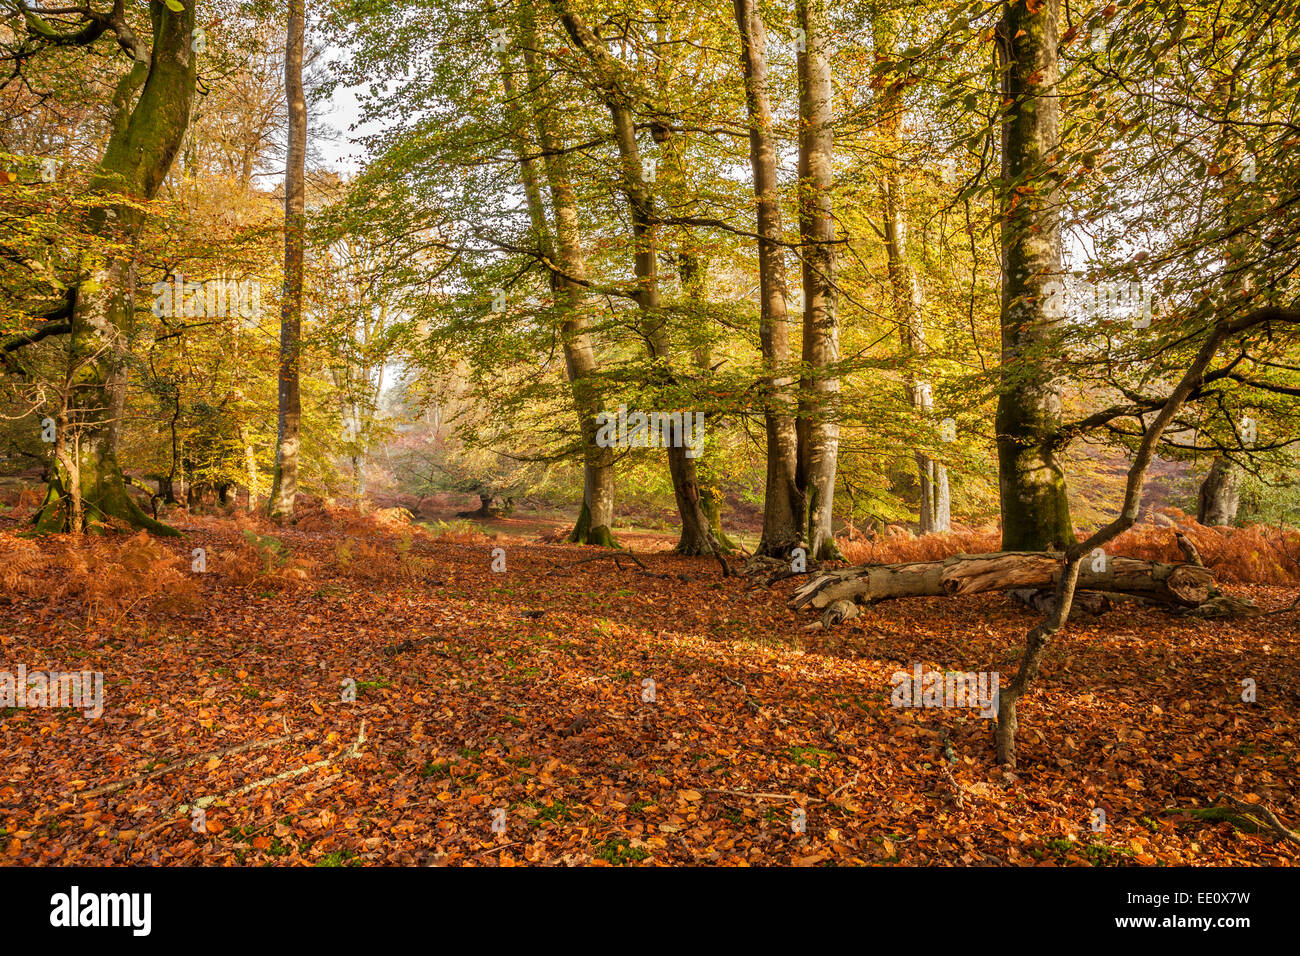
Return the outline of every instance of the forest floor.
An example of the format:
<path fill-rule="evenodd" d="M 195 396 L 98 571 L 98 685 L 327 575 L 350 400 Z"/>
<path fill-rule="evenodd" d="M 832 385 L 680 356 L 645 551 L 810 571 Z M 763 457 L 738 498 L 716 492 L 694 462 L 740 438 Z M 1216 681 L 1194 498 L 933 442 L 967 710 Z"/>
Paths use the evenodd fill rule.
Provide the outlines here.
<path fill-rule="evenodd" d="M 802 632 L 808 618 L 785 608 L 792 580 L 765 589 L 742 577 L 722 578 L 716 562 L 646 552 L 645 567 L 574 546 L 321 516 L 284 531 L 252 519 L 179 518 L 185 539 L 25 540 L 0 530 L 0 670 L 103 671 L 105 702 L 97 720 L 70 709 L 0 708 L 0 864 L 419 865 L 591 864 L 1295 864 L 1296 846 L 1187 811 L 1212 805 L 1221 792 L 1270 807 L 1293 829 L 1300 821 L 1300 629 L 1293 614 L 1223 624 L 1128 607 L 1068 628 L 1050 651 L 1041 679 L 1021 706 L 1020 769 L 1011 775 L 994 763 L 990 723 L 973 710 L 893 708 L 891 674 L 924 669 L 1012 673 L 1033 614 L 999 595 L 889 602 L 830 632 Z M 1270 610 L 1290 605 L 1295 588 L 1232 586 Z M 506 571 L 492 571 L 492 548 L 504 548 Z M 1257 684 L 1257 702 L 1242 702 L 1245 678 Z"/>

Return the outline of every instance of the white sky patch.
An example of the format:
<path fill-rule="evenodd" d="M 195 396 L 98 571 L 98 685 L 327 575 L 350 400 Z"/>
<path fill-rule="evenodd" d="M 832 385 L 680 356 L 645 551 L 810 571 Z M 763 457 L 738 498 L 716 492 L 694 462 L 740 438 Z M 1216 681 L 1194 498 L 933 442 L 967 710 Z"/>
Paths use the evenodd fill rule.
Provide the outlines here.
<path fill-rule="evenodd" d="M 361 108 L 357 93 L 358 87 L 340 87 L 336 88 L 328 100 L 314 104 L 314 120 L 338 131 L 338 137 L 322 140 L 317 145 L 330 168 L 339 173 L 351 175 L 358 173 L 363 166 L 364 148 L 358 141 L 362 136 L 379 131 L 382 127 L 373 123 L 359 126 Z"/>

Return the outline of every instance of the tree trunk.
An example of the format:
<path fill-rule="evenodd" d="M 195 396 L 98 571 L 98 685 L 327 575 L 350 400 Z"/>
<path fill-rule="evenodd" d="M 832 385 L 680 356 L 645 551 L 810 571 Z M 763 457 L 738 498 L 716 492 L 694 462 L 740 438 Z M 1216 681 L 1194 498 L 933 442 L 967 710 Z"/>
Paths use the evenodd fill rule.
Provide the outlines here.
<path fill-rule="evenodd" d="M 933 487 L 933 515 L 932 530 L 936 532 L 947 532 L 951 530 L 951 495 L 949 483 L 949 476 L 946 466 L 936 461 L 932 461 L 934 472 Z"/>
<path fill-rule="evenodd" d="M 721 512 L 722 495 L 710 484 L 706 475 L 701 488 L 701 506 L 708 520 L 715 539 L 724 553 L 730 553 L 736 550 L 737 545 L 725 532 L 722 521 Z"/>
<path fill-rule="evenodd" d="M 676 554 L 707 554 L 712 547 L 715 554 L 735 551 L 735 545 L 722 530 L 720 494 L 715 493 L 711 454 L 700 435 L 694 459 L 687 459 L 691 470 L 686 479 L 698 492 L 698 509 L 704 520 L 704 527 L 697 527 L 695 516 L 683 521 Z M 683 156 L 684 146 L 682 138 L 666 127 L 653 127 L 652 135 L 661 148 L 662 160 L 658 179 L 671 207 L 684 212 L 691 202 Z M 684 231 L 685 238 L 678 241 L 675 250 L 680 285 L 687 302 L 687 311 L 698 324 L 707 313 L 706 292 L 707 261 L 689 231 Z M 694 331 L 704 341 L 694 351 L 694 364 L 700 376 L 706 378 L 712 375 L 710 347 L 703 332 L 697 327 Z"/>
<path fill-rule="evenodd" d="M 127 251 L 90 254 L 75 292 L 68 350 L 68 407 L 56 439 L 56 463 L 44 503 L 32 520 L 38 532 L 80 531 L 83 525 L 97 529 L 110 519 L 160 534 L 176 535 L 180 533 L 148 517 L 128 495 L 118 456 L 126 396 L 130 342 L 135 326 L 135 276 L 133 253 L 147 220 L 139 203 L 153 199 L 170 170 L 188 128 L 197 68 L 190 42 L 195 20 L 194 4 L 176 13 L 158 2 L 151 3 L 152 50 L 137 46 L 136 63 L 115 87 L 110 138 L 90 186 L 90 195 L 108 200 L 88 211 L 88 231 Z M 113 194 L 131 197 L 127 202 L 112 202 Z"/>
<path fill-rule="evenodd" d="M 1059 117 L 1057 40 L 1059 0 L 1014 0 L 1006 6 L 999 28 L 998 46 L 1004 70 L 1004 95 L 1001 236 L 1003 265 L 1001 322 L 1002 376 L 996 419 L 1003 544 L 1005 550 L 1046 550 L 1062 548 L 1074 542 L 1064 474 L 1055 443 L 1061 426 L 1061 387 L 1052 367 L 1058 323 L 1045 314 L 1043 286 L 1060 275 L 1060 235 L 1055 152 L 1058 148 Z"/>
<path fill-rule="evenodd" d="M 913 370 L 923 362 L 928 351 L 924 323 L 924 293 L 908 254 L 907 206 L 901 160 L 898 155 L 901 128 L 905 109 L 900 88 L 892 84 L 885 88 L 880 97 L 880 130 L 889 156 L 883 176 L 884 242 L 892 291 L 893 312 L 899 328 L 901 349 L 904 362 L 904 387 L 907 400 L 922 417 L 930 417 L 933 404 L 930 387 L 917 380 Z M 949 531 L 950 527 L 950 499 L 946 467 L 918 449 L 914 454 L 919 480 L 919 529 L 921 534 Z M 873 20 L 876 55 L 888 58 L 895 52 L 896 15 L 881 11 Z"/>
<path fill-rule="evenodd" d="M 665 313 L 661 309 L 658 273 L 658 236 L 651 193 L 645 178 L 629 96 L 619 77 L 620 66 L 565 0 L 552 0 L 556 11 L 576 45 L 586 53 L 594 68 L 593 82 L 610 112 L 621 165 L 622 184 L 628 203 L 634 235 L 634 271 L 637 282 L 636 300 L 642 315 L 642 332 L 652 359 L 667 381 L 672 382 L 671 352 Z M 682 441 L 676 441 L 666 449 L 675 498 L 681 520 L 681 535 L 675 553 L 695 555 L 720 554 L 721 548 L 713 538 L 709 522 L 702 509 L 695 463 Z"/>
<path fill-rule="evenodd" d="M 302 78 L 305 25 L 305 0 L 290 0 L 286 42 L 285 83 L 289 117 L 289 128 L 285 183 L 285 239 L 284 300 L 282 304 L 278 399 L 277 450 L 268 507 L 269 516 L 278 520 L 292 519 L 298 489 L 301 407 L 299 382 L 300 364 L 300 338 L 303 301 L 303 268 L 305 233 L 305 171 L 307 114 Z"/>
<path fill-rule="evenodd" d="M 840 358 L 835 283 L 835 223 L 832 215 L 833 155 L 833 105 L 824 0 L 798 0 L 798 16 L 805 37 L 804 50 L 798 53 L 800 117 L 799 199 L 804 305 L 802 344 L 803 378 L 800 385 L 798 488 L 805 504 L 807 553 L 814 559 L 841 558 L 833 536 L 832 515 L 839 441 L 838 408 L 839 379 L 833 368 Z"/>
<path fill-rule="evenodd" d="M 803 543 L 804 499 L 798 488 L 797 396 L 789 369 L 789 330 L 786 274 L 781 242 L 782 231 L 776 147 L 773 136 L 765 50 L 765 28 L 755 0 L 734 0 L 747 104 L 750 145 L 750 159 L 757 206 L 757 224 L 760 283 L 760 342 L 766 373 L 764 410 L 767 450 L 763 532 L 757 554 L 788 559 L 791 549 Z"/>
<path fill-rule="evenodd" d="M 356 507 L 360 510 L 365 494 L 366 487 L 365 480 L 365 455 L 358 454 L 350 456 L 353 479 L 353 497 Z"/>
<path fill-rule="evenodd" d="M 240 424 L 238 435 L 243 450 L 247 495 L 246 510 L 251 513 L 255 510 L 255 501 L 258 472 L 255 452 L 249 437 L 247 426 Z"/>
<path fill-rule="evenodd" d="M 1216 456 L 1207 475 L 1199 487 L 1197 520 L 1200 524 L 1210 526 L 1228 526 L 1235 522 L 1240 499 L 1239 482 L 1239 470 L 1230 460 Z"/>
<path fill-rule="evenodd" d="M 585 278 L 586 265 L 580 239 L 580 216 L 566 152 L 556 128 L 555 117 L 549 105 L 535 105 L 531 119 L 543 154 L 555 232 L 553 251 L 534 163 L 525 159 L 526 143 L 518 142 L 522 176 L 532 223 L 541 254 L 560 271 L 552 274 L 552 287 L 561 316 L 561 342 L 580 432 L 584 463 L 583 497 L 578 519 L 568 540 L 576 543 L 616 547 L 612 533 L 615 499 L 614 449 L 600 447 L 596 442 L 601 399 L 594 378 L 597 368 L 595 353 L 587 327 L 586 300 L 581 280 Z M 533 103 L 545 104 L 545 76 L 534 55 L 539 43 L 529 0 L 519 6 L 523 53 Z M 506 79 L 507 96 L 513 101 L 513 80 Z M 503 59 L 503 76 L 509 76 L 509 62 Z"/>
<path fill-rule="evenodd" d="M 822 609 L 841 599 L 863 604 L 904 597 L 964 595 L 996 590 L 1056 587 L 1062 570 L 1062 554 L 1042 552 L 1004 552 L 985 555 L 958 555 L 935 561 L 857 567 L 823 574 L 799 588 L 790 600 L 790 606 Z M 1077 585 L 1079 589 L 1138 595 L 1170 606 L 1197 607 L 1214 596 L 1214 578 L 1207 568 L 1189 564 L 1170 565 L 1121 556 L 1108 557 L 1103 568 L 1095 571 L 1092 563 L 1084 561 Z"/>
<path fill-rule="evenodd" d="M 178 423 L 181 416 L 181 394 L 180 383 L 176 382 L 174 393 L 174 409 L 169 423 L 171 443 L 171 463 L 165 490 L 160 488 L 164 495 L 164 503 L 177 504 L 176 487 L 178 471 L 183 475 L 181 440 L 178 435 Z"/>

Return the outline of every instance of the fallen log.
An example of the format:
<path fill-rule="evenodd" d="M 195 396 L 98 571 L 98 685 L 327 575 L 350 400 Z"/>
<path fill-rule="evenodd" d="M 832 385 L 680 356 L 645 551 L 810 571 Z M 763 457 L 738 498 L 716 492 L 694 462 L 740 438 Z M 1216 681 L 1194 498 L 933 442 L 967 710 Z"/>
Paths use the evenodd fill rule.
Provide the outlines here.
<path fill-rule="evenodd" d="M 850 601 L 859 605 L 906 597 L 964 595 L 996 590 L 1053 588 L 1063 567 L 1063 555 L 1047 552 L 1004 552 L 980 555 L 956 555 L 934 561 L 887 565 L 867 565 L 820 574 L 797 589 L 788 603 L 792 609 L 810 607 L 820 610 L 840 601 Z M 1086 561 L 1079 575 L 1078 590 L 1130 595 L 1166 606 L 1189 609 L 1198 607 L 1218 594 L 1210 570 L 1191 564 L 1167 564 L 1114 555 L 1098 565 Z"/>

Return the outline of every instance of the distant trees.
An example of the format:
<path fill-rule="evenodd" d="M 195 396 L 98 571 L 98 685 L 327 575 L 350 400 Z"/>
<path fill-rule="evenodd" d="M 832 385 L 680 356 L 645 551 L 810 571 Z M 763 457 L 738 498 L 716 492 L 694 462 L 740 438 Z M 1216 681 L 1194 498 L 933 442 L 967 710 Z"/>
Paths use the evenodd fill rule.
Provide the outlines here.
<path fill-rule="evenodd" d="M 298 488 L 363 497 L 385 385 L 397 374 L 435 383 L 454 367 L 493 428 L 464 436 L 467 451 L 526 452 L 573 495 L 573 541 L 612 545 L 617 495 L 673 493 L 682 554 L 724 551 L 722 500 L 729 495 L 763 508 L 762 555 L 834 558 L 836 521 L 907 522 L 923 533 L 1001 515 L 1005 548 L 1067 547 L 1103 507 L 1105 462 L 1134 453 L 1208 327 L 1262 307 L 1288 307 L 1296 261 L 1294 41 L 1271 0 L 1232 0 L 1230 23 L 1209 5 L 1141 3 L 1081 12 L 1049 0 L 956 9 L 874 0 L 837 7 L 815 0 L 654 1 L 638 13 L 585 0 L 497 0 L 486 9 L 426 0 L 393 0 L 382 18 L 360 1 L 322 7 L 315 24 L 345 56 L 331 82 L 352 84 L 374 129 L 366 167 L 356 179 L 308 182 L 306 9 L 203 22 L 208 6 L 177 13 L 166 2 L 109 11 L 4 10 L 0 55 L 24 76 L 49 63 L 50 88 L 36 97 L 9 81 L 0 141 L 36 155 L 58 152 L 100 199 L 70 232 L 73 184 L 41 182 L 25 157 L 3 158 L 26 177 L 0 196 L 14 229 L 0 238 L 6 416 L 57 418 L 59 440 L 37 451 L 53 477 L 37 523 L 48 531 L 116 520 L 151 528 L 127 494 L 123 469 L 182 482 L 210 472 L 270 494 L 266 510 L 285 519 Z M 1298 363 L 1293 340 L 1279 333 L 1209 365 L 1156 442 L 1156 454 L 1206 474 L 1196 510 L 1205 521 L 1233 521 L 1234 487 L 1246 508 L 1293 469 Z M 605 446 L 597 416 L 619 407 L 702 413 L 707 433 L 697 449 Z M 264 279 L 264 318 L 150 313 L 140 289 Z M 112 54 L 114 95 L 87 110 L 85 49 Z M 257 181 L 278 167 L 284 140 L 284 232 L 267 215 L 276 196 Z M 72 124 L 61 143 L 41 110 L 57 101 Z"/>
<path fill-rule="evenodd" d="M 907 399 L 914 409 L 927 416 L 933 412 L 932 384 L 917 379 L 912 368 L 926 365 L 925 295 L 910 254 L 908 210 L 904 172 L 906 160 L 902 152 L 902 128 L 906 113 L 901 82 L 890 80 L 884 85 L 879 98 L 879 128 L 888 152 L 884 160 L 882 196 L 884 242 L 893 307 L 904 360 L 904 383 Z M 921 533 L 949 531 L 951 522 L 951 496 L 947 466 L 919 450 L 914 453 L 919 481 L 919 529 Z M 874 46 L 878 57 L 894 56 L 898 13 L 881 3 L 875 11 L 872 27 Z"/>

